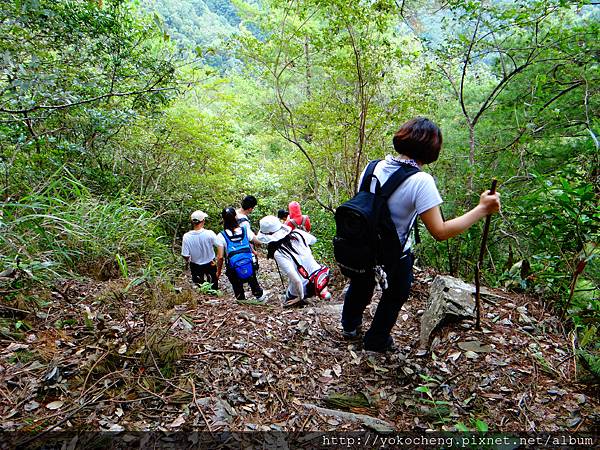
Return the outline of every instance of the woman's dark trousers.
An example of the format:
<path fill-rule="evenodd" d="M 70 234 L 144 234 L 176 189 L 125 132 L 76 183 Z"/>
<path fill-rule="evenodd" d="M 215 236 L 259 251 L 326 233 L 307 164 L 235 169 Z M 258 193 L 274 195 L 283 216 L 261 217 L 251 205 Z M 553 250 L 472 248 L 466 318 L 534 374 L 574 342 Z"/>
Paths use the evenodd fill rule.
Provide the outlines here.
<path fill-rule="evenodd" d="M 384 352 L 392 345 L 391 331 L 396 321 L 402 306 L 408 298 L 413 279 L 412 267 L 414 256 L 408 252 L 394 267 L 386 268 L 388 287 L 383 292 L 370 327 L 364 337 L 364 350 Z M 374 275 L 370 274 L 351 278 L 350 285 L 345 296 L 342 314 L 342 325 L 345 331 L 352 331 L 362 324 L 363 312 L 371 301 L 376 283 Z"/>

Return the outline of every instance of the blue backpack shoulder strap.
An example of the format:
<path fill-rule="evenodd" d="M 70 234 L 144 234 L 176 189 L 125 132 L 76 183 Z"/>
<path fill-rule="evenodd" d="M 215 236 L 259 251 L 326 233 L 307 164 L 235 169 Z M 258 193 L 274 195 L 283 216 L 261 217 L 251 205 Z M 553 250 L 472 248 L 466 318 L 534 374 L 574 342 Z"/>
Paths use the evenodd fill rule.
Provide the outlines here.
<path fill-rule="evenodd" d="M 221 233 L 225 238 L 228 242 L 229 241 L 233 242 L 233 237 L 240 236 L 232 231 L 232 236 L 229 236 L 226 232 L 226 230 L 223 230 Z M 242 233 L 241 237 L 242 241 L 246 236 L 246 232 L 245 227 L 241 226 Z"/>
<path fill-rule="evenodd" d="M 374 172 L 376 165 L 382 160 L 374 160 L 369 162 L 366 169 L 360 186 L 359 191 L 363 191 L 370 192 L 371 180 L 374 176 Z M 379 181 L 377 184 L 379 185 Z"/>
<path fill-rule="evenodd" d="M 385 198 L 389 198 L 400 185 L 408 178 L 414 174 L 420 171 L 420 169 L 409 165 L 401 164 L 399 168 L 394 172 L 384 184 L 381 188 L 381 196 Z"/>
<path fill-rule="evenodd" d="M 224 237 L 226 245 L 228 240 L 229 241 L 230 240 L 228 235 L 227 234 L 225 229 L 221 231 L 221 233 Z"/>

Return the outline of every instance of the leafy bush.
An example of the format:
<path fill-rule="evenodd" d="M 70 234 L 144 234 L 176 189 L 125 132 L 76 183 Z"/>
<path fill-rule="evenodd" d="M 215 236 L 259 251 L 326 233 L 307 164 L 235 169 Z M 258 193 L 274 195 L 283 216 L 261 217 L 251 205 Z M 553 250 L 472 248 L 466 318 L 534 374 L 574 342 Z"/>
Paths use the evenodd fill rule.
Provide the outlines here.
<path fill-rule="evenodd" d="M 105 201 L 92 196 L 87 189 L 68 173 L 52 182 L 41 192 L 30 194 L 16 201 L 3 204 L 1 223 L 0 248 L 4 265 L 19 256 L 22 263 L 30 264 L 36 260 L 40 268 L 55 267 L 63 271 L 76 270 L 103 279 L 118 277 L 121 272 L 114 255 L 119 255 L 120 260 L 138 266 L 149 264 L 166 264 L 170 259 L 170 253 L 163 240 L 158 218 L 136 203 L 135 199 L 125 195 Z"/>

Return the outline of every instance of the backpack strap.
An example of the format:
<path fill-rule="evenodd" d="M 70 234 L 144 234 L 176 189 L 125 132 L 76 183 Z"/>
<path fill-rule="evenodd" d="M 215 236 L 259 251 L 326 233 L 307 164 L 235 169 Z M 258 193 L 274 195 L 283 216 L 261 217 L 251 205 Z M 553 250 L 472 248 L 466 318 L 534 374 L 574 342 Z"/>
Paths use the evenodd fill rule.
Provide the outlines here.
<path fill-rule="evenodd" d="M 411 176 L 420 171 L 421 170 L 413 166 L 405 165 L 401 165 L 389 178 L 384 184 L 381 188 L 381 196 L 385 198 L 389 198 L 404 181 Z"/>
<path fill-rule="evenodd" d="M 381 196 L 387 200 L 406 179 L 418 172 L 421 170 L 413 166 L 407 165 L 401 165 L 388 179 L 381 188 Z M 409 237 L 411 225 L 407 231 L 405 242 L 400 243 L 402 244 L 402 251 L 403 253 L 405 248 Z"/>
<path fill-rule="evenodd" d="M 374 172 L 376 165 L 382 160 L 374 160 L 369 162 L 366 169 L 361 183 L 358 191 L 363 191 L 370 192 L 371 180 L 373 178 L 377 178 L 374 176 Z M 377 181 L 377 185 L 376 190 L 379 186 L 379 181 Z"/>
<path fill-rule="evenodd" d="M 413 223 L 414 232 L 415 242 L 416 245 L 420 244 L 421 241 L 420 236 L 418 225 L 418 220 L 419 216 L 417 215 Z"/>
<path fill-rule="evenodd" d="M 300 264 L 291 251 L 286 248 L 282 246 L 278 250 L 281 252 L 286 254 L 291 257 L 291 258 L 295 264 L 298 270 L 298 273 L 304 278 L 308 280 L 310 276 L 304 267 Z"/>
<path fill-rule="evenodd" d="M 302 220 L 300 225 L 304 231 L 306 229 L 305 226 L 307 218 L 307 216 L 306 215 L 302 215 Z"/>
<path fill-rule="evenodd" d="M 293 231 L 289 233 L 291 234 L 294 233 L 294 236 L 298 236 L 302 241 L 305 246 L 308 247 L 308 246 L 305 239 L 302 235 L 295 230 L 291 230 Z"/>
<path fill-rule="evenodd" d="M 227 266 L 229 263 L 229 256 L 227 252 L 228 242 L 228 241 L 231 242 L 231 240 L 229 236 L 227 234 L 226 229 L 225 229 L 221 231 L 221 233 L 225 240 L 224 255 Z"/>
<path fill-rule="evenodd" d="M 250 245 L 248 245 L 248 247 L 235 250 L 229 253 L 227 251 L 227 247 L 226 245 L 225 251 L 227 259 L 231 258 L 230 257 L 240 253 L 251 253 Z M 231 237 L 226 233 L 226 229 L 221 232 L 222 233 L 226 240 L 233 243 L 232 236 Z M 241 242 L 245 241 L 246 235 L 246 231 L 244 227 L 240 227 L 242 231 L 241 238 Z M 240 235 L 236 235 L 234 236 L 238 236 Z"/>
<path fill-rule="evenodd" d="M 230 240 L 230 239 L 226 232 L 225 228 L 222 232 L 221 230 L 221 233 L 224 237 L 226 245 L 228 240 L 229 242 Z"/>
<path fill-rule="evenodd" d="M 224 237 L 227 244 L 227 240 L 228 241 L 233 243 L 234 242 L 232 238 L 239 236 L 239 235 L 233 233 L 233 230 L 232 232 L 232 236 L 229 236 L 226 231 L 225 228 L 221 233 Z M 244 228 L 245 227 L 239 227 L 242 229 L 242 233 L 241 238 L 243 241 L 245 231 Z"/>

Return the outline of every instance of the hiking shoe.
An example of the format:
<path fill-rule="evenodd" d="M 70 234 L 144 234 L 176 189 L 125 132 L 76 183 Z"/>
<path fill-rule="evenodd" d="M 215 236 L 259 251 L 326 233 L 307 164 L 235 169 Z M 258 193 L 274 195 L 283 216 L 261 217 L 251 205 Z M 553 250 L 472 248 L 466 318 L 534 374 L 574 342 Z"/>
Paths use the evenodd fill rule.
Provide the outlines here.
<path fill-rule="evenodd" d="M 363 346 L 363 350 L 373 352 L 380 353 L 395 352 L 399 350 L 395 345 L 390 335 L 386 344 L 383 348 L 379 347 L 370 347 L 370 346 L 366 344 Z"/>
<path fill-rule="evenodd" d="M 283 308 L 290 307 L 300 304 L 303 300 L 299 297 L 290 298 L 284 297 L 282 304 Z"/>
<path fill-rule="evenodd" d="M 319 296 L 320 298 L 327 301 L 331 299 L 332 297 L 331 293 L 328 291 L 324 291 L 319 294 Z"/>
<path fill-rule="evenodd" d="M 348 331 L 343 329 L 342 333 L 342 337 L 343 335 L 344 339 L 351 340 L 357 339 L 360 337 L 361 331 L 361 326 L 359 325 L 358 327 L 353 330 Z"/>
<path fill-rule="evenodd" d="M 270 292 L 267 290 L 265 290 L 261 296 L 255 298 L 255 300 L 259 302 L 263 302 L 263 303 L 267 301 L 269 297 Z"/>

